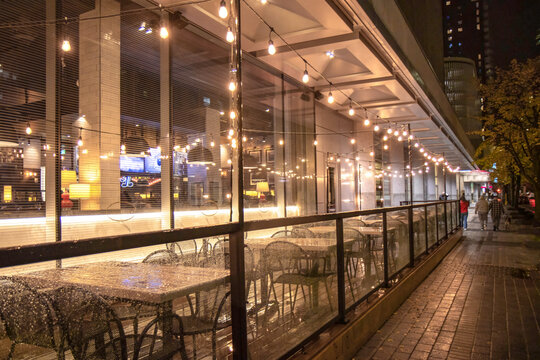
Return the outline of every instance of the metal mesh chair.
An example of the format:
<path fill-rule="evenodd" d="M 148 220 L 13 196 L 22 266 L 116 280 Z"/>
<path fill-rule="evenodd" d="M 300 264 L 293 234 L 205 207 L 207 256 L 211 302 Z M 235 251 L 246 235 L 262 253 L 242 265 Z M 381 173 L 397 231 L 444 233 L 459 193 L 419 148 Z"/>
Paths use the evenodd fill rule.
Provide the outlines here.
<path fill-rule="evenodd" d="M 264 263 L 264 271 L 270 278 L 270 284 L 268 298 L 272 292 L 276 301 L 278 300 L 275 288 L 275 284 L 282 284 L 282 306 L 281 315 L 284 316 L 285 294 L 285 286 L 288 285 L 289 289 L 289 298 L 291 306 L 291 312 L 294 312 L 299 286 L 305 299 L 305 293 L 304 286 L 308 286 L 308 292 L 310 303 L 313 307 L 313 300 L 311 292 L 312 288 L 321 281 L 324 282 L 329 302 L 330 308 L 332 308 L 332 301 L 330 292 L 328 287 L 327 278 L 333 274 L 326 271 L 326 257 L 311 257 L 298 245 L 285 241 L 274 241 L 267 245 L 263 252 Z M 323 260 L 323 265 L 319 268 L 319 260 Z M 294 294 L 292 288 L 295 285 Z"/>
<path fill-rule="evenodd" d="M 367 257 L 370 256 L 368 249 L 368 242 L 364 235 L 354 228 L 343 228 L 343 236 L 344 240 L 347 244 L 345 248 L 345 269 L 350 288 L 353 301 L 356 301 L 354 289 L 355 288 L 353 280 L 357 277 L 359 266 L 365 266 Z"/>
<path fill-rule="evenodd" d="M 146 263 L 164 265 L 176 264 L 180 260 L 176 253 L 171 250 L 167 250 L 163 249 L 164 250 L 158 250 L 151 253 L 141 262 Z"/>
<path fill-rule="evenodd" d="M 55 329 L 56 321 L 52 307 L 45 294 L 39 293 L 24 283 L 15 279 L 7 277 L 0 277 L 0 316 L 7 336 L 11 342 L 9 353 L 6 359 L 12 359 L 15 349 L 18 344 L 27 344 L 54 349 L 56 351 L 58 359 L 64 359 L 64 354 L 63 343 L 58 333 Z"/>
<path fill-rule="evenodd" d="M 184 332 L 182 320 L 177 314 L 170 314 L 168 315 L 161 315 L 155 318 L 147 324 L 136 339 L 134 348 L 132 360 L 145 359 L 167 359 L 176 354 L 180 354 L 182 359 L 187 359 L 184 337 Z M 168 327 L 168 335 L 164 331 L 164 327 Z"/>
<path fill-rule="evenodd" d="M 125 333 L 121 322 L 109 304 L 101 297 L 89 291 L 72 286 L 67 286 L 53 290 L 50 294 L 55 312 L 58 316 L 60 327 L 75 360 L 86 360 L 100 358 L 106 359 L 127 360 L 127 347 Z"/>

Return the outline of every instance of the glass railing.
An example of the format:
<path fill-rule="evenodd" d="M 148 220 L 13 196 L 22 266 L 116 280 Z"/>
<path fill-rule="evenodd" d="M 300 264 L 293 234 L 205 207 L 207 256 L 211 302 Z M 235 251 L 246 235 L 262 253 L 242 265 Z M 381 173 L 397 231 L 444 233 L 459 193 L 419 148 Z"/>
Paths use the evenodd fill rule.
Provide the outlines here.
<path fill-rule="evenodd" d="M 47 358 L 57 354 L 76 357 L 125 355 L 131 360 L 176 353 L 197 358 L 228 358 L 234 350 L 240 358 L 271 359 L 290 356 L 332 324 L 341 321 L 374 293 L 393 285 L 403 270 L 414 265 L 420 257 L 457 227 L 457 202 L 448 201 L 446 215 L 443 202 L 331 214 L 253 221 L 203 227 L 33 245 L 0 249 L 0 316 L 8 330 L 0 335 L 0 356 L 7 359 L 11 350 L 25 358 Z M 88 333 L 82 331 L 68 338 L 63 346 L 57 342 L 58 336 L 89 324 L 91 317 L 101 325 Z"/>

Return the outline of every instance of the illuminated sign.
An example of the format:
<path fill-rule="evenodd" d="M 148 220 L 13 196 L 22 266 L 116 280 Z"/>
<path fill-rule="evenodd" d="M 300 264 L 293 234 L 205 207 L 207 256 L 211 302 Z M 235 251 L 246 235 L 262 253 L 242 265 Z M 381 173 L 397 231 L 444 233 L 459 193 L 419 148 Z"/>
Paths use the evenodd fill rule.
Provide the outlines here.
<path fill-rule="evenodd" d="M 4 185 L 3 194 L 3 201 L 7 203 L 12 201 L 12 186 L 8 185 Z"/>
<path fill-rule="evenodd" d="M 120 186 L 123 188 L 129 188 L 134 186 L 134 184 L 132 181 L 132 180 L 131 176 L 123 176 L 120 180 Z"/>

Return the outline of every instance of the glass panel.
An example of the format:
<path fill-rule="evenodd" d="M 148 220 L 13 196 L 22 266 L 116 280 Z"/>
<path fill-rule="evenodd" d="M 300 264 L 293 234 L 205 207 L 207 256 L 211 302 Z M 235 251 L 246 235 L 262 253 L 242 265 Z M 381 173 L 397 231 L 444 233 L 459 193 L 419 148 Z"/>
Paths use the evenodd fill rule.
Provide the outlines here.
<path fill-rule="evenodd" d="M 253 261 L 251 265 L 246 260 L 246 279 L 248 291 L 248 338 L 250 355 L 254 359 L 278 358 L 337 315 L 336 243 L 335 221 L 329 221 L 284 228 L 277 228 L 248 232 L 245 241 L 247 251 L 253 254 Z"/>
<path fill-rule="evenodd" d="M 0 247 L 9 247 L 48 241 L 55 241 L 54 220 L 54 171 L 45 172 L 46 164 L 54 166 L 55 123 L 54 115 L 46 122 L 46 105 L 50 104 L 46 99 L 46 30 L 44 26 L 17 27 L 4 25 L 0 31 L 1 44 L 0 49 L 0 226 L 2 233 Z M 44 23 L 46 2 L 35 2 L 27 0 L 18 2 L 0 2 L 0 24 L 11 24 L 15 22 Z"/>
<path fill-rule="evenodd" d="M 414 247 L 414 252 L 415 258 L 426 251 L 425 230 L 425 208 L 414 208 L 413 211 L 413 225 Z"/>
<path fill-rule="evenodd" d="M 384 264 L 382 230 L 382 214 L 375 214 L 373 215 L 356 217 L 344 219 L 345 279 L 346 306 L 349 307 L 375 288 L 383 283 L 384 279 Z"/>
<path fill-rule="evenodd" d="M 191 355 L 195 352 L 200 359 L 213 357 L 212 338 L 216 341 L 215 358 L 224 358 L 230 355 L 232 349 L 228 244 L 227 238 L 201 239 L 72 258 L 62 260 L 62 267 L 55 267 L 54 262 L 40 263 L 22 267 L 2 269 L 2 274 L 13 277 L 0 280 L 0 313 L 8 326 L 26 325 L 0 341 L 0 354 L 6 359 L 12 341 L 21 342 L 15 349 L 16 358 L 57 358 L 45 355 L 59 351 L 55 342 L 51 341 L 51 334 L 73 329 L 78 326 L 88 330 L 89 319 L 100 326 L 88 333 L 71 331 L 67 341 L 66 358 L 72 358 L 71 351 L 80 351 L 78 358 L 93 358 L 92 353 L 105 353 L 104 358 L 113 358 L 112 352 L 121 353 L 124 346 L 128 358 L 136 358 L 135 354 L 139 351 L 139 358 L 151 357 L 150 352 L 159 352 L 164 346 L 179 347 L 178 337 L 183 334 L 187 353 Z M 115 337 L 118 347 L 110 346 L 108 339 Z M 48 322 L 52 325 L 51 331 L 43 331 L 48 327 L 40 326 Z M 36 326 L 27 326 L 29 321 L 33 321 Z M 50 312 L 50 304 L 56 309 Z M 23 344 L 36 345 L 30 347 Z"/>
<path fill-rule="evenodd" d="M 445 221 L 444 204 L 437 204 L 438 217 L 437 221 L 439 234 L 438 232 L 438 234 L 439 240 L 444 238 L 446 234 L 445 229 Z"/>
<path fill-rule="evenodd" d="M 410 263 L 409 242 L 409 236 L 407 210 L 402 210 L 398 211 L 387 212 L 388 240 L 389 249 L 388 253 L 389 257 L 389 276 L 391 276 L 399 271 Z"/>
<path fill-rule="evenodd" d="M 431 248 L 437 241 L 437 228 L 436 209 L 436 205 L 435 205 L 428 206 L 428 246 Z"/>

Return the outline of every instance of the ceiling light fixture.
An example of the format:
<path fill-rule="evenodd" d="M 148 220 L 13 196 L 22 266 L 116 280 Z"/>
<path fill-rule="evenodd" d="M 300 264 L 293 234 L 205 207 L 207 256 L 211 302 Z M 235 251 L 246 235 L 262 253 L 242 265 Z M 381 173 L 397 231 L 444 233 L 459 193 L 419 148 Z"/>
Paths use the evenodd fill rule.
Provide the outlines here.
<path fill-rule="evenodd" d="M 228 14 L 228 10 L 227 9 L 225 0 L 221 0 L 220 5 L 219 12 L 219 17 L 223 19 L 225 19 L 226 18 Z"/>

